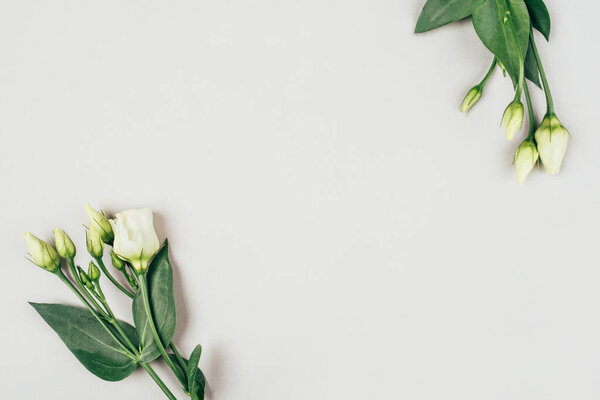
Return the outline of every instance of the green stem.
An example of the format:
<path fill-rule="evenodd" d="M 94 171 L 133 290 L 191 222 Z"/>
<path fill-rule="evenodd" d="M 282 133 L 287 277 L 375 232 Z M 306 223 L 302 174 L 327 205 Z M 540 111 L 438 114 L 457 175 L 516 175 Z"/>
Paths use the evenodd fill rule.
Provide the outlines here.
<path fill-rule="evenodd" d="M 77 289 L 73 284 L 64 274 L 60 269 L 56 274 L 73 292 L 84 304 L 89 310 L 97 320 L 124 351 L 127 356 L 135 360 L 136 359 L 135 354 L 131 353 L 131 352 L 127 347 L 114 333 L 106 324 L 106 323 L 97 313 L 92 306 L 86 299 Z"/>
<path fill-rule="evenodd" d="M 96 260 L 101 270 L 116 287 L 128 296 L 133 299 L 134 295 L 121 285 L 109 272 L 103 262 L 103 261 L 101 257 L 95 257 Z"/>
<path fill-rule="evenodd" d="M 174 344 L 174 343 L 170 342 L 169 346 L 176 358 L 179 364 L 185 372 L 187 370 L 187 366 L 185 362 L 180 353 Z"/>
<path fill-rule="evenodd" d="M 139 274 L 139 290 L 141 291 L 143 300 L 144 310 L 152 332 L 154 340 L 158 347 L 161 354 L 165 361 L 169 366 L 177 377 L 177 371 L 175 366 L 167 354 L 164 346 L 161 340 L 159 335 L 151 312 L 147 290 L 147 280 L 145 274 Z M 188 382 L 180 382 L 185 386 Z"/>
<path fill-rule="evenodd" d="M 104 318 L 108 320 L 109 318 L 108 314 L 106 314 L 85 287 L 85 286 L 81 281 L 77 272 L 76 267 L 72 258 L 69 258 L 68 261 L 71 273 L 77 285 L 90 302 L 94 305 L 95 311 L 101 315 Z"/>
<path fill-rule="evenodd" d="M 524 90 L 527 104 L 529 119 L 529 133 L 527 139 L 531 139 L 534 137 L 536 124 L 534 110 L 529 89 L 527 83 L 525 82 L 524 86 Z"/>
<path fill-rule="evenodd" d="M 170 400 L 177 400 L 176 398 L 152 368 L 150 365 L 143 363 L 140 364 L 154 380 L 161 389 Z"/>
<path fill-rule="evenodd" d="M 554 114 L 554 104 L 553 99 L 547 78 L 535 41 L 533 29 L 530 29 L 530 43 L 531 43 L 537 65 L 539 70 L 546 99 L 547 105 L 547 114 Z"/>
<path fill-rule="evenodd" d="M 478 86 L 479 86 L 482 88 L 486 85 L 492 74 L 497 64 L 497 59 L 495 56 L 490 67 L 488 71 L 483 79 L 479 84 Z"/>

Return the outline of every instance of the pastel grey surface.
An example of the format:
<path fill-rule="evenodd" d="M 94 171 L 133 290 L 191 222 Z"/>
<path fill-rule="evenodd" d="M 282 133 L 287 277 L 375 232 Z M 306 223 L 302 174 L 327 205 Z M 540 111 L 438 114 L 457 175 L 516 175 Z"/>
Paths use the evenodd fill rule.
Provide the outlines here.
<path fill-rule="evenodd" d="M 83 202 L 113 212 L 132 207 L 153 207 L 160 239 L 170 238 L 178 309 L 177 344 L 186 355 L 200 342 L 204 350 L 200 364 L 209 382 L 208 400 L 354 399 L 591 400 L 600 398 L 600 270 L 598 248 L 600 216 L 598 107 L 597 3 L 547 1 L 554 22 L 551 42 L 538 41 L 555 98 L 558 115 L 573 135 L 560 176 L 549 176 L 538 168 L 520 188 L 511 161 L 519 139 L 507 143 L 499 121 L 513 90 L 497 70 L 480 101 L 467 118 L 456 110 L 465 93 L 487 70 L 491 58 L 467 21 L 419 37 L 411 33 L 424 1 L 382 0 L 318 0 L 86 2 L 35 1 L 0 4 L 0 183 L 0 240 L 2 244 L 0 398 L 44 400 L 126 398 L 163 399 L 162 393 L 142 370 L 118 384 L 103 382 L 85 370 L 26 301 L 77 303 L 56 278 L 27 262 L 22 234 L 27 229 L 47 240 L 56 225 L 67 231 L 77 243 L 79 264 L 87 264 L 82 224 L 86 222 Z M 105 285 L 117 314 L 131 321 L 127 298 Z M 543 94 L 535 91 L 539 111 L 544 109 Z M 183 399 L 174 378 L 166 383 Z"/>

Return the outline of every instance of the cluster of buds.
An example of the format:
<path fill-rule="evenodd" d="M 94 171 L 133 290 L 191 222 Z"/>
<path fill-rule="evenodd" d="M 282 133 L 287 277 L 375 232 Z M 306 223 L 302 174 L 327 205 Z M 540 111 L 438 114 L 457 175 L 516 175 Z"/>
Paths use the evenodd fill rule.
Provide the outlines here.
<path fill-rule="evenodd" d="M 99 260 L 103 257 L 105 245 L 112 246 L 111 257 L 112 263 L 118 270 L 123 271 L 128 262 L 137 273 L 144 273 L 147 269 L 150 261 L 159 249 L 160 245 L 153 224 L 153 215 L 151 209 L 132 209 L 117 213 L 115 219 L 110 220 L 102 213 L 96 210 L 88 204 L 84 205 L 90 223 L 87 232 L 87 250 L 94 259 Z M 28 231 L 23 235 L 29 250 L 32 262 L 45 270 L 55 273 L 59 271 L 61 266 L 61 258 L 73 262 L 76 253 L 76 249 L 72 239 L 62 230 L 57 227 L 54 231 L 54 245 L 38 238 Z M 80 269 L 80 275 L 82 282 L 89 281 L 91 283 L 99 278 L 100 272 L 97 266 L 91 262 L 87 273 Z"/>

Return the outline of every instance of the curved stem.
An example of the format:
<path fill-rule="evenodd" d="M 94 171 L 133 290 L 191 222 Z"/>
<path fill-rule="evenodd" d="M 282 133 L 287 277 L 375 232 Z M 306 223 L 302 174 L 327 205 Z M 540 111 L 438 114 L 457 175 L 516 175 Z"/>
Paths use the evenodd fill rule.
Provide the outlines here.
<path fill-rule="evenodd" d="M 84 285 L 81 281 L 75 267 L 74 261 L 72 258 L 68 260 L 69 267 L 74 280 L 81 291 L 87 298 L 90 303 L 95 306 L 95 311 L 101 315 L 104 319 L 109 319 L 109 316 L 102 309 L 92 296 L 87 290 Z"/>
<path fill-rule="evenodd" d="M 156 344 L 161 354 L 165 361 L 177 376 L 176 368 L 166 352 L 165 348 L 161 340 L 156 327 L 151 311 L 150 307 L 148 294 L 147 289 L 147 282 L 146 275 L 141 274 L 139 277 L 139 290 L 141 291 L 144 308 L 145 313 L 151 329 Z M 181 382 L 185 385 L 187 383 Z"/>
<path fill-rule="evenodd" d="M 550 114 L 554 113 L 554 104 L 552 95 L 539 53 L 537 47 L 535 43 L 535 39 L 533 29 L 530 29 L 530 43 L 531 43 L 535 58 L 541 78 L 544 91 L 546 97 L 547 107 L 547 113 Z"/>
<path fill-rule="evenodd" d="M 524 91 L 526 99 L 528 111 L 529 119 L 529 133 L 527 139 L 531 139 L 534 137 L 536 124 L 534 110 L 529 89 L 527 84 L 525 81 L 524 87 Z"/>
<path fill-rule="evenodd" d="M 495 56 L 490 67 L 488 71 L 483 79 L 479 84 L 478 86 L 482 87 L 482 88 L 486 85 L 492 74 L 497 64 L 497 60 L 498 61 L 496 57 Z"/>
<path fill-rule="evenodd" d="M 149 364 L 143 363 L 139 364 L 144 368 L 161 389 L 166 396 L 171 400 L 177 400 L 176 398 L 152 368 Z"/>
<path fill-rule="evenodd" d="M 133 299 L 134 295 L 121 285 L 109 272 L 103 262 L 103 261 L 101 257 L 95 257 L 96 260 L 101 270 L 116 287 L 128 296 Z"/>
<path fill-rule="evenodd" d="M 169 345 L 179 364 L 185 372 L 187 370 L 187 366 L 179 351 L 174 344 L 174 343 L 171 342 Z"/>

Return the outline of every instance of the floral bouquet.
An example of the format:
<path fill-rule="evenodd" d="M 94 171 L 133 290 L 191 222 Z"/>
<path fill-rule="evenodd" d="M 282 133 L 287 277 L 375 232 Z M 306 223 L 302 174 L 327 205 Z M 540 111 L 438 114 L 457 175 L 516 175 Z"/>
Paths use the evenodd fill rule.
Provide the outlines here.
<path fill-rule="evenodd" d="M 75 356 L 91 373 L 107 381 L 118 381 L 126 379 L 139 365 L 146 371 L 169 399 L 177 399 L 149 364 L 159 357 L 167 364 L 181 384 L 184 392 L 194 400 L 204 399 L 205 378 L 198 365 L 202 349 L 198 344 L 188 359 L 184 359 L 172 341 L 176 325 L 176 313 L 173 286 L 173 274 L 168 255 L 168 245 L 167 240 L 161 247 L 153 225 L 153 215 L 150 209 L 133 209 L 117 213 L 114 219 L 109 219 L 86 203 L 85 207 L 89 221 L 87 232 L 87 250 L 93 259 L 89 263 L 87 272 L 75 263 L 76 248 L 68 235 L 57 227 L 54 231 L 54 245 L 40 239 L 27 231 L 24 236 L 33 263 L 56 276 L 77 296 L 86 308 L 75 307 L 60 304 L 30 303 L 57 334 Z M 131 299 L 134 326 L 116 318 L 103 292 L 100 279 L 102 274 L 125 295 Z M 114 270 L 109 271 L 103 260 L 105 245 L 112 246 L 110 257 Z M 112 274 L 123 275 L 123 284 Z"/>

